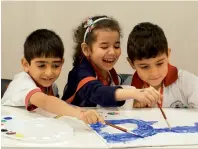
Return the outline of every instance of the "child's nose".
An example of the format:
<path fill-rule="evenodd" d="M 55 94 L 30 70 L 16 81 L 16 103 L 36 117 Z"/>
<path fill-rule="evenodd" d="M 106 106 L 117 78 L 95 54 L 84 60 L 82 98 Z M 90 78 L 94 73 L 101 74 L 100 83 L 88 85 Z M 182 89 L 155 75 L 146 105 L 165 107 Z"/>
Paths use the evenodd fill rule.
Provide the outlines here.
<path fill-rule="evenodd" d="M 110 48 L 108 52 L 108 54 L 114 55 L 115 53 L 115 49 L 114 48 Z"/>
<path fill-rule="evenodd" d="M 51 68 L 47 68 L 45 72 L 45 75 L 48 77 L 50 77 L 52 74 L 53 73 Z"/>
<path fill-rule="evenodd" d="M 154 77 L 158 75 L 158 69 L 154 67 L 154 68 L 151 69 L 149 73 L 150 73 L 150 75 Z"/>

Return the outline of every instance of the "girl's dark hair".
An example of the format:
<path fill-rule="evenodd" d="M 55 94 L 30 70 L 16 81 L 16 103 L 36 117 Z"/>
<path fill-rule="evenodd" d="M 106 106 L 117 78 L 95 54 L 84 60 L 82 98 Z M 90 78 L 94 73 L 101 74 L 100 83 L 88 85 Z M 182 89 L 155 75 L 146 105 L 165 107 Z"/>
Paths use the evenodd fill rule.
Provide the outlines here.
<path fill-rule="evenodd" d="M 95 30 L 102 29 L 114 31 L 117 31 L 121 37 L 121 29 L 119 25 L 118 21 L 112 18 L 108 17 L 110 19 L 107 19 L 101 20 L 95 23 L 93 28 L 90 33 L 89 31 L 86 36 L 85 43 L 89 46 L 90 46 L 96 41 L 96 37 L 94 33 Z M 83 43 L 84 37 L 85 32 L 87 28 L 84 27 L 84 26 L 86 22 L 82 22 L 80 26 L 78 26 L 76 30 L 74 32 L 74 37 L 73 37 L 75 44 L 75 48 L 74 46 L 75 51 L 73 57 L 73 66 L 77 65 L 81 60 L 83 56 L 82 53 L 81 44 Z M 100 18 L 107 17 L 107 16 L 103 15 L 105 16 L 95 16 L 91 18 L 94 21 Z"/>
<path fill-rule="evenodd" d="M 26 39 L 26 40 L 24 44 L 24 56 L 28 62 L 30 64 L 31 64 L 31 60 L 38 57 L 54 57 L 61 58 L 62 60 L 64 53 L 64 47 L 61 38 L 54 32 L 50 30 L 44 29 L 40 29 L 33 31 Z"/>
<path fill-rule="evenodd" d="M 165 53 L 167 56 L 168 54 L 168 45 L 166 37 L 162 29 L 157 25 L 153 24 L 149 22 L 144 22 L 135 26 L 129 35 L 128 40 L 127 47 L 127 51 L 129 59 L 133 62 L 136 60 L 140 60 L 146 58 L 146 59 L 153 58 L 154 58 L 159 55 Z"/>

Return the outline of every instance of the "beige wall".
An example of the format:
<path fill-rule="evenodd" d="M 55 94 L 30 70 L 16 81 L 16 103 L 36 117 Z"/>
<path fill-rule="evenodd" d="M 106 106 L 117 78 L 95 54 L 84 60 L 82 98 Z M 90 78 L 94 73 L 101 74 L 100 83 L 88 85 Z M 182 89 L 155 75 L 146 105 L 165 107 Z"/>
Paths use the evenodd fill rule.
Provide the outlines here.
<path fill-rule="evenodd" d="M 127 56 L 126 49 L 127 36 L 133 27 L 138 23 L 145 21 L 149 21 L 160 25 L 164 30 L 169 42 L 169 47 L 172 49 L 171 62 L 180 68 L 185 69 L 198 75 L 198 51 L 198 2 L 131 2 L 106 2 L 102 1 L 98 2 L 71 2 L 67 1 L 55 2 L 44 2 L 4 2 L 2 4 L 2 70 L 2 78 L 7 78 L 12 79 L 15 74 L 22 70 L 20 60 L 23 55 L 23 44 L 27 35 L 34 30 L 40 28 L 45 28 L 52 29 L 58 33 L 63 40 L 65 47 L 65 63 L 63 67 L 63 71 L 57 81 L 61 94 L 67 79 L 67 75 L 72 66 L 72 55 L 73 51 L 72 30 L 86 17 L 91 15 L 106 14 L 115 17 L 120 23 L 123 29 L 124 36 L 122 40 L 122 54 L 118 62 L 115 67 L 119 73 L 128 73 L 133 72 L 124 58 Z"/>

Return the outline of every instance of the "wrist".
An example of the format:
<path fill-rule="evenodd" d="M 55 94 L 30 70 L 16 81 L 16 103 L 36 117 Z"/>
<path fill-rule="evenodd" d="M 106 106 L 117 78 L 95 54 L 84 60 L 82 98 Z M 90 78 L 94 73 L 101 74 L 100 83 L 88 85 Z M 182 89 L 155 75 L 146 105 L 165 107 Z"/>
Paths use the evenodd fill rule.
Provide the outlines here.
<path fill-rule="evenodd" d="M 138 89 L 134 88 L 132 88 L 130 92 L 131 93 L 131 97 L 132 99 L 136 99 L 137 95 L 137 93 Z"/>
<path fill-rule="evenodd" d="M 83 110 L 80 109 L 82 108 L 78 108 L 77 111 L 78 109 L 76 118 L 80 120 L 82 119 L 84 114 Z"/>

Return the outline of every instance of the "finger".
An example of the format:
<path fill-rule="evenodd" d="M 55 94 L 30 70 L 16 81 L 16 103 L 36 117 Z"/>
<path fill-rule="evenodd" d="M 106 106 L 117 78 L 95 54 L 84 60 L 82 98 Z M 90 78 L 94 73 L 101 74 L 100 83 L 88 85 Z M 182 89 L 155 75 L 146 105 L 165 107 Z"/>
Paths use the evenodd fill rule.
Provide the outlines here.
<path fill-rule="evenodd" d="M 88 120 L 88 124 L 93 124 L 93 121 L 91 116 L 89 115 L 90 116 L 86 116 L 87 120 Z"/>
<path fill-rule="evenodd" d="M 152 88 L 152 92 L 151 92 L 154 97 L 156 102 L 159 101 L 160 97 L 159 99 L 160 95 L 160 94 L 156 89 Z"/>
<path fill-rule="evenodd" d="M 93 111 L 91 110 L 87 110 L 89 111 L 85 112 L 85 118 L 88 124 L 92 124 L 93 123 L 92 120 L 92 115 L 94 115 Z"/>
<path fill-rule="evenodd" d="M 89 124 L 91 124 L 94 123 L 94 119 L 93 118 L 95 116 L 96 117 L 95 111 L 94 110 L 90 110 L 86 112 L 86 117 Z M 96 118 L 97 119 L 97 118 Z"/>
<path fill-rule="evenodd" d="M 88 124 L 88 120 L 86 116 L 86 113 L 85 115 L 83 111 L 82 113 L 81 120 L 82 120 L 87 124 Z"/>
<path fill-rule="evenodd" d="M 105 124 L 105 122 L 102 116 L 96 111 L 94 111 L 97 118 L 97 121 L 103 124 Z"/>
<path fill-rule="evenodd" d="M 95 124 L 97 122 L 101 122 L 101 123 L 105 124 L 104 120 L 97 111 L 93 110 L 92 111 L 96 119 L 96 120 Z"/>
<path fill-rule="evenodd" d="M 94 122 L 94 124 L 98 122 L 98 117 L 96 115 L 92 115 L 91 117 L 92 121 L 93 124 Z"/>
<path fill-rule="evenodd" d="M 141 106 L 140 102 L 139 102 L 135 100 L 133 106 L 135 108 L 140 108 Z"/>
<path fill-rule="evenodd" d="M 99 122 L 103 124 L 105 124 L 105 121 L 102 116 L 99 116 L 98 121 Z"/>
<path fill-rule="evenodd" d="M 95 115 L 98 119 L 100 117 L 99 113 L 97 111 L 93 110 L 91 111 L 94 112 Z"/>
<path fill-rule="evenodd" d="M 145 108 L 147 105 L 147 103 L 143 101 L 144 102 L 138 102 L 140 103 L 140 107 L 143 108 Z"/>
<path fill-rule="evenodd" d="M 134 104 L 136 104 L 138 108 L 142 108 L 146 107 L 147 103 L 145 101 L 141 101 L 140 103 L 140 101 L 136 101 L 136 103 Z"/>
<path fill-rule="evenodd" d="M 153 104 L 152 103 L 148 96 L 149 96 L 149 93 L 145 93 L 145 97 L 146 97 L 145 101 L 149 107 Z"/>
<path fill-rule="evenodd" d="M 160 87 L 157 91 L 156 89 L 152 87 L 157 95 L 161 97 L 162 97 L 162 94 L 160 92 L 161 88 Z"/>
<path fill-rule="evenodd" d="M 150 93 L 146 93 L 148 94 L 146 95 L 149 100 L 150 100 L 152 106 L 155 102 L 155 97 L 151 94 L 153 93 L 148 92 Z"/>
<path fill-rule="evenodd" d="M 149 91 L 150 93 L 150 95 L 151 93 L 154 98 L 154 104 L 155 104 L 160 101 L 160 94 L 155 88 L 151 87 Z"/>
<path fill-rule="evenodd" d="M 155 98 L 152 93 L 152 89 L 150 89 L 152 88 L 148 89 L 145 91 L 145 95 L 150 102 L 148 104 L 149 107 L 155 103 Z"/>
<path fill-rule="evenodd" d="M 163 96 L 159 91 L 155 90 L 155 92 L 158 96 L 158 98 L 157 102 L 160 104 L 161 104 L 161 100 L 163 97 Z"/>

